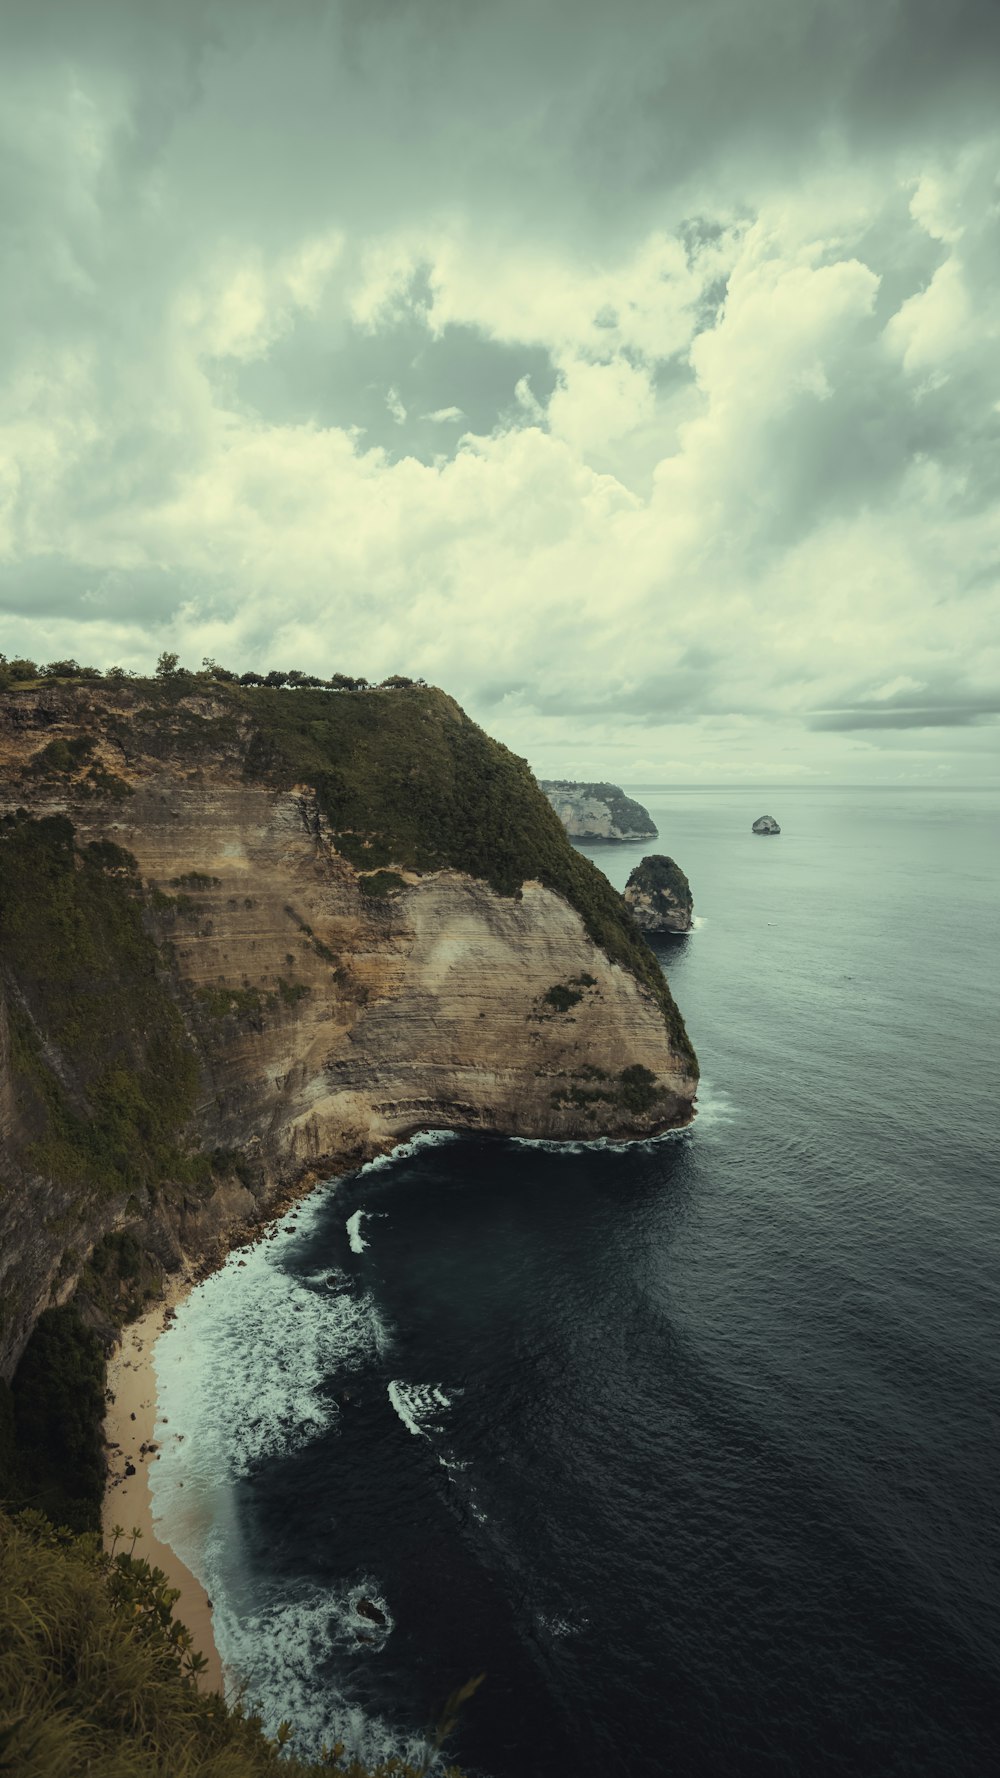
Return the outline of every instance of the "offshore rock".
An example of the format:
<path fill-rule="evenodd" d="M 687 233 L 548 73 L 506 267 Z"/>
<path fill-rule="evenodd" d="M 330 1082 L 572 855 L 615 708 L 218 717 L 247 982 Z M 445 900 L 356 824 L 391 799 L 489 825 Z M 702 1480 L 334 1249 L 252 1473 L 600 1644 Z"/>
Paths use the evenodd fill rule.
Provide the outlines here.
<path fill-rule="evenodd" d="M 631 872 L 624 894 L 624 898 L 640 928 L 646 933 L 655 934 L 685 933 L 691 930 L 693 915 L 693 900 L 689 880 L 673 859 L 664 855 L 649 855 Z"/>
<path fill-rule="evenodd" d="M 289 1191 L 380 1154 L 421 1130 L 481 1131 L 548 1139 L 640 1139 L 691 1120 L 698 1064 L 653 957 L 637 953 L 603 875 L 572 850 L 525 766 L 486 738 L 442 692 L 230 694 L 224 687 L 179 694 L 142 682 L 72 691 L 55 687 L 0 694 L 0 1376 L 9 1376 L 42 1309 L 69 1299 L 96 1243 L 126 1235 L 169 1272 L 186 1259 L 209 1264 L 287 1203 Z M 452 864 L 414 865 L 414 848 L 467 805 L 488 845 L 482 876 Z M 525 871 L 518 886 L 485 881 L 503 837 L 535 823 L 539 871 L 567 867 L 563 892 Z M 324 747 L 313 779 L 290 776 L 275 750 L 278 718 L 308 748 Z M 466 786 L 476 761 L 506 785 L 494 812 Z M 407 818 L 419 840 L 388 850 Z M 599 915 L 619 960 L 591 935 Z M 160 1120 L 144 1149 L 143 1104 Z M 367 810 L 354 787 L 366 770 Z"/>
<path fill-rule="evenodd" d="M 774 816 L 764 815 L 753 822 L 752 831 L 757 834 L 780 834 L 780 827 Z"/>
<path fill-rule="evenodd" d="M 558 815 L 571 839 L 622 841 L 641 841 L 658 837 L 658 831 L 647 810 L 636 801 L 626 796 L 619 786 L 608 783 L 583 783 L 571 781 L 540 781 L 540 786 Z"/>

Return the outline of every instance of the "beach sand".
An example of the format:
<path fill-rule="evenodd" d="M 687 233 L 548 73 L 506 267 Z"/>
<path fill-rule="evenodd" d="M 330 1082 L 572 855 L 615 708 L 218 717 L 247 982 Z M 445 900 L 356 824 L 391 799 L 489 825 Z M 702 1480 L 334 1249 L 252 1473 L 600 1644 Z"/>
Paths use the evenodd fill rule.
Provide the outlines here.
<path fill-rule="evenodd" d="M 155 1440 L 156 1386 L 152 1357 L 155 1341 L 168 1323 L 174 1308 L 191 1284 L 178 1280 L 160 1302 L 139 1320 L 125 1327 L 120 1345 L 108 1363 L 108 1387 L 114 1398 L 105 1415 L 105 1436 L 108 1447 L 108 1475 L 102 1518 L 105 1541 L 110 1548 L 113 1525 L 123 1526 L 125 1535 L 117 1547 L 130 1548 L 132 1527 L 140 1527 L 141 1535 L 135 1553 L 164 1571 L 169 1585 L 181 1592 L 173 1613 L 191 1632 L 195 1648 L 207 1658 L 208 1667 L 198 1682 L 203 1689 L 221 1692 L 224 1688 L 223 1668 L 213 1639 L 211 1605 L 204 1589 L 169 1546 L 161 1542 L 154 1533 L 148 1466 L 157 1460 L 156 1451 L 148 1448 Z M 134 1473 L 126 1476 L 126 1466 L 132 1466 Z"/>

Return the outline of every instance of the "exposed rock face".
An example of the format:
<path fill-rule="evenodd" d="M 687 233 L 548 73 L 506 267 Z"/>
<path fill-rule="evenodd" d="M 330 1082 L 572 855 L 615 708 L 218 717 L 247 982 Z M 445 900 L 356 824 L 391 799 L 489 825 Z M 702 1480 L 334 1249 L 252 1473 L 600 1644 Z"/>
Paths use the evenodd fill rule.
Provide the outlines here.
<path fill-rule="evenodd" d="M 698 1071 L 678 1017 L 630 969 L 611 962 L 566 897 L 532 879 L 508 895 L 455 868 L 365 873 L 342 856 L 311 784 L 280 790 L 247 776 L 252 734 L 229 714 L 208 755 L 183 737 L 210 705 L 192 698 L 180 739 L 155 726 L 141 733 L 118 697 L 110 730 L 99 694 L 91 694 L 93 748 L 57 780 L 38 768 L 41 749 L 80 737 L 80 713 L 58 697 L 22 693 L 0 699 L 0 811 L 27 810 L 32 818 L 67 816 L 73 822 L 77 880 L 108 841 L 132 854 L 139 868 L 128 880 L 154 951 L 156 976 L 178 1010 L 197 1066 L 193 1108 L 182 1137 L 187 1152 L 234 1156 L 232 1168 L 193 1187 L 177 1177 L 118 1191 L 91 1186 L 60 1167 L 58 1147 L 40 1125 L 47 1092 L 84 1121 L 102 1115 L 92 1081 L 46 1024 L 46 986 L 0 936 L 0 1372 L 8 1376 L 42 1307 L 67 1298 L 95 1240 L 127 1226 L 170 1267 L 178 1253 L 211 1254 L 271 1210 L 290 1184 L 381 1153 L 419 1129 L 482 1130 L 544 1138 L 639 1137 L 689 1120 Z M 97 985 L 83 974 L 79 982 L 81 1017 Z M 135 1049 L 149 1034 L 121 1034 Z M 23 1074 L 28 1039 L 34 1076 Z M 12 1044 L 8 1014 L 23 1036 Z"/>
<path fill-rule="evenodd" d="M 693 914 L 693 900 L 688 878 L 672 858 L 663 855 L 649 855 L 631 872 L 624 894 L 624 898 L 640 928 L 650 934 L 684 933 L 691 929 Z"/>
<path fill-rule="evenodd" d="M 764 815 L 753 822 L 752 831 L 758 834 L 780 834 L 780 827 L 774 816 Z"/>
<path fill-rule="evenodd" d="M 637 802 L 627 797 L 619 787 L 609 783 L 580 783 L 569 781 L 540 781 L 540 785 L 565 827 L 571 839 L 637 841 L 657 838 L 657 830 L 647 810 Z"/>

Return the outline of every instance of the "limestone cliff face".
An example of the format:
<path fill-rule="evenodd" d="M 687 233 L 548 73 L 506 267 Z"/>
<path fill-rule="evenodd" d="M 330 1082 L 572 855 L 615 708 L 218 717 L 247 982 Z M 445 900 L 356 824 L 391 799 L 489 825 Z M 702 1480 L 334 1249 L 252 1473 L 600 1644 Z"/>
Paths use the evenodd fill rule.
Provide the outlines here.
<path fill-rule="evenodd" d="M 91 1085 L 45 1027 L 44 995 L 8 948 L 0 981 L 0 1112 L 4 1150 L 0 1180 L 0 1297 L 8 1308 L 0 1336 L 0 1373 L 8 1375 L 41 1308 L 67 1295 L 94 1240 L 111 1228 L 133 1225 L 168 1265 L 178 1248 L 205 1253 L 269 1210 L 289 1183 L 383 1151 L 420 1128 L 452 1128 L 551 1138 L 638 1137 L 688 1121 L 698 1073 L 689 1046 L 671 1033 L 656 993 L 598 946 L 567 897 L 531 878 L 509 895 L 458 869 L 364 871 L 345 857 L 311 783 L 279 788 L 247 777 L 253 723 L 233 719 L 209 754 L 164 739 L 162 727 L 139 733 L 119 699 L 111 714 L 92 698 L 88 748 L 67 767 L 56 743 L 80 741 L 81 711 L 45 694 L 0 699 L 0 811 L 70 818 L 78 873 L 105 841 L 133 855 L 144 930 L 156 947 L 156 974 L 182 1015 L 184 1039 L 197 1061 L 197 1088 L 182 1139 L 189 1151 L 234 1157 L 234 1167 L 196 1188 L 166 1180 L 125 1190 L 91 1188 L 39 1162 L 40 1087 L 31 1103 L 10 1044 L 8 1012 L 30 1039 L 36 1077 L 46 1070 L 81 1118 L 100 1115 Z"/>
<path fill-rule="evenodd" d="M 608 783 L 581 783 L 570 781 L 540 781 L 540 786 L 558 815 L 571 839 L 622 841 L 637 841 L 657 838 L 657 829 L 648 812 L 641 804 L 626 796 L 619 786 Z"/>

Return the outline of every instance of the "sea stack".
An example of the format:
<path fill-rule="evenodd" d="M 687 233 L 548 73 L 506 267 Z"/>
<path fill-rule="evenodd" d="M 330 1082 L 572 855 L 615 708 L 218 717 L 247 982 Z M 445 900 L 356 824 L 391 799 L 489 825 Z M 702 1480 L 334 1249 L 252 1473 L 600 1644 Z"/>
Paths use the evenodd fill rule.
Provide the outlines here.
<path fill-rule="evenodd" d="M 684 934 L 692 929 L 693 901 L 689 880 L 673 859 L 664 855 L 647 855 L 631 873 L 623 895 L 639 927 L 647 934 Z"/>
<path fill-rule="evenodd" d="M 774 816 L 764 815 L 753 822 L 752 831 L 756 834 L 762 834 L 775 835 L 780 834 L 780 827 Z"/>

